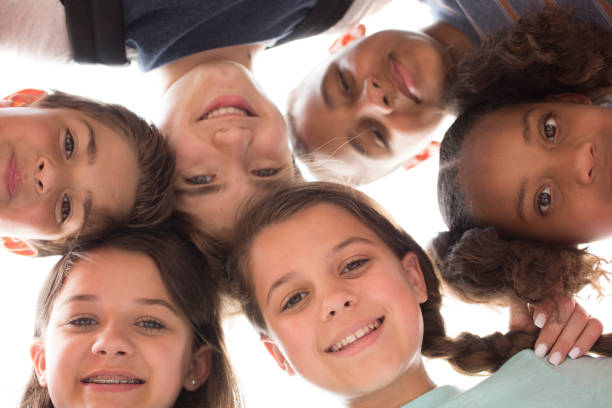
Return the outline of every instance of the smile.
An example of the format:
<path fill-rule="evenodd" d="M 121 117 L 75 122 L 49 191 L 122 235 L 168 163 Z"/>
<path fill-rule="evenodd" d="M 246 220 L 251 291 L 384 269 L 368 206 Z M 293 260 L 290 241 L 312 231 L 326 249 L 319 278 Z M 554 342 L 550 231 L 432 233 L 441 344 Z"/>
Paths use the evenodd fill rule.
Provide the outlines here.
<path fill-rule="evenodd" d="M 198 120 L 205 120 L 226 117 L 250 117 L 257 116 L 250 104 L 246 100 L 246 99 L 238 95 L 226 95 L 214 99 L 206 108 Z"/>
<path fill-rule="evenodd" d="M 142 384 L 145 382 L 137 378 L 133 378 L 121 376 L 93 376 L 81 380 L 82 383 L 91 384 L 117 385 L 124 384 Z"/>
<path fill-rule="evenodd" d="M 14 197 L 20 185 L 20 181 L 18 176 L 16 159 L 13 153 L 11 157 L 5 173 L 5 182 L 9 197 L 11 199 Z"/>
<path fill-rule="evenodd" d="M 348 335 L 337 342 L 324 351 L 331 353 L 339 352 L 348 346 L 354 343 L 365 336 L 375 331 L 381 326 L 384 321 L 384 315 L 371 323 L 357 330 L 353 333 Z"/>
<path fill-rule="evenodd" d="M 407 97 L 412 100 L 417 104 L 422 104 L 422 99 L 415 87 L 414 82 L 412 78 L 408 72 L 400 62 L 392 56 L 389 56 L 390 70 L 392 79 L 399 91 Z"/>

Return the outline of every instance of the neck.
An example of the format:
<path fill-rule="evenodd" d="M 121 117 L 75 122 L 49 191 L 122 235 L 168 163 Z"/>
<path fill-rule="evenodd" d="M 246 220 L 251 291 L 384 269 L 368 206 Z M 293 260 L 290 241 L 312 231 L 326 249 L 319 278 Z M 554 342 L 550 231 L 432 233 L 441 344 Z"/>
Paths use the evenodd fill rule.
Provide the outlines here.
<path fill-rule="evenodd" d="M 458 59 L 467 51 L 474 47 L 474 45 L 470 39 L 462 32 L 453 26 L 444 22 L 437 22 L 423 30 L 424 33 L 428 35 L 439 43 L 443 50 L 443 55 L 445 55 L 448 69 L 454 67 Z"/>
<path fill-rule="evenodd" d="M 243 45 L 224 47 L 204 51 L 184 57 L 151 71 L 159 76 L 164 93 L 176 80 L 199 65 L 216 61 L 227 60 L 235 62 L 242 65 L 251 71 L 252 67 L 252 56 L 264 47 L 260 44 L 247 44 Z"/>
<path fill-rule="evenodd" d="M 385 387 L 363 396 L 352 398 L 349 402 L 349 407 L 354 408 L 400 407 L 431 390 L 437 387 L 430 378 L 425 370 L 422 359 L 419 358 L 419 364 L 409 369 L 391 383 Z"/>

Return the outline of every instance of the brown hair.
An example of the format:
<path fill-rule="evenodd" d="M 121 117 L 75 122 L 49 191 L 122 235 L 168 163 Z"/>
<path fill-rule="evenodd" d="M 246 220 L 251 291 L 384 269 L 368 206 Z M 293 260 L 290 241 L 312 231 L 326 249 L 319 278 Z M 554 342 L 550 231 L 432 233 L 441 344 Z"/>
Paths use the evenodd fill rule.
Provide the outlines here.
<path fill-rule="evenodd" d="M 218 284 L 209 270 L 205 256 L 189 241 L 185 239 L 185 220 L 177 216 L 155 227 L 145 229 L 125 228 L 114 231 L 108 235 L 76 243 L 67 254 L 62 257 L 49 274 L 38 299 L 34 337 L 38 339 L 42 337 L 48 324 L 54 303 L 65 282 L 69 278 L 71 268 L 93 250 L 101 248 L 114 248 L 146 255 L 154 261 L 164 284 L 173 301 L 190 322 L 194 336 L 194 350 L 205 344 L 210 345 L 212 352 L 211 373 L 205 384 L 193 392 L 181 391 L 174 406 L 183 408 L 198 407 L 224 408 L 241 406 L 241 400 L 223 341 L 223 334 L 220 322 L 221 302 L 217 288 Z M 25 391 L 20 407 L 25 408 L 53 408 L 47 389 L 40 386 L 34 372 Z"/>
<path fill-rule="evenodd" d="M 93 217 L 89 225 L 85 225 L 78 235 L 84 238 L 89 234 L 95 234 L 102 230 L 111 229 L 114 224 L 125 224 L 131 226 L 140 227 L 153 225 L 168 217 L 172 210 L 174 195 L 173 185 L 175 162 L 174 155 L 161 133 L 156 127 L 121 105 L 109 104 L 57 91 L 53 91 L 31 106 L 48 109 L 70 109 L 82 112 L 112 129 L 117 130 L 128 140 L 136 153 L 139 173 L 135 202 L 130 212 L 123 217 L 112 217 L 102 214 Z M 39 255 L 62 254 L 75 236 L 70 236 L 57 241 L 39 240 L 30 241 L 39 249 Z"/>
<path fill-rule="evenodd" d="M 373 231 L 391 250 L 399 260 L 409 251 L 416 253 L 423 273 L 427 289 L 428 299 L 421 306 L 424 324 L 422 354 L 431 358 L 445 358 L 458 370 L 467 373 L 479 373 L 483 371 L 495 371 L 506 361 L 520 350 L 533 347 L 536 337 L 535 333 L 510 332 L 505 334 L 497 333 L 484 337 L 463 333 L 453 339 L 446 336 L 443 318 L 440 312 L 441 298 L 439 283 L 434 266 L 425 252 L 409 235 L 390 220 L 376 203 L 362 193 L 349 187 L 331 183 L 319 182 L 312 182 L 288 186 L 270 194 L 255 202 L 246 211 L 241 219 L 237 240 L 227 263 L 227 272 L 233 287 L 234 295 L 240 302 L 245 313 L 253 325 L 262 333 L 268 332 L 265 321 L 253 293 L 253 283 L 250 278 L 250 254 L 252 243 L 259 233 L 267 227 L 281 222 L 308 208 L 321 203 L 325 203 L 337 206 L 349 212 Z M 612 355 L 612 339 L 608 336 L 604 336 L 593 349 L 608 355 Z"/>
<path fill-rule="evenodd" d="M 557 7 L 547 7 L 537 13 L 524 16 L 514 26 L 484 40 L 479 46 L 463 55 L 445 78 L 444 104 L 459 114 L 476 105 L 484 103 L 529 101 L 557 93 L 573 92 L 586 95 L 597 104 L 611 103 L 612 84 L 612 32 L 596 24 L 578 20 L 577 12 L 582 10 Z"/>

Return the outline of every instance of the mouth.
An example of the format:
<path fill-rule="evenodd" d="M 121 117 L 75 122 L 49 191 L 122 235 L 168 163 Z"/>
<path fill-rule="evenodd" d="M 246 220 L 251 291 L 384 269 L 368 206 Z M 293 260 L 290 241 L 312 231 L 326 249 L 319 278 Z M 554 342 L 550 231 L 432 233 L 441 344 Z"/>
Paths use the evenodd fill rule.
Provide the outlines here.
<path fill-rule="evenodd" d="M 18 189 L 20 184 L 19 175 L 17 169 L 17 165 L 15 155 L 13 154 L 10 159 L 6 170 L 4 180 L 5 178 L 5 183 L 8 193 L 10 200 L 14 197 Z"/>
<path fill-rule="evenodd" d="M 93 376 L 87 377 L 81 380 L 81 383 L 86 384 L 111 385 L 138 385 L 143 384 L 146 382 L 138 378 L 120 375 L 95 375 Z"/>
<path fill-rule="evenodd" d="M 389 59 L 391 78 L 400 92 L 417 104 L 422 104 L 422 97 L 419 91 L 415 87 L 413 78 L 403 65 L 392 55 L 390 55 Z"/>
<path fill-rule="evenodd" d="M 383 316 L 376 319 L 370 323 L 358 329 L 354 332 L 346 336 L 335 343 L 326 349 L 325 352 L 330 353 L 336 353 L 352 345 L 377 330 L 384 323 L 385 317 Z"/>
<path fill-rule="evenodd" d="M 203 113 L 197 120 L 206 120 L 225 117 L 256 117 L 257 115 L 245 98 L 235 95 L 227 95 L 215 99 L 207 106 Z"/>

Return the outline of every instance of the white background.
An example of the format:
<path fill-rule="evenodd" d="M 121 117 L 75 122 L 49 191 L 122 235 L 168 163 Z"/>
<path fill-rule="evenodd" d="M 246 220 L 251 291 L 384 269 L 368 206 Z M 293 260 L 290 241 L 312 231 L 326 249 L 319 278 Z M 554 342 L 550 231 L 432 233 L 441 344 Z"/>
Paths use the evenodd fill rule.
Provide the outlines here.
<path fill-rule="evenodd" d="M 119 68 L 74 65 L 68 66 L 43 64 L 6 52 L 0 54 L 2 65 L 0 73 L 0 95 L 7 95 L 23 88 L 57 89 L 126 105 L 153 122 L 156 115 L 159 93 L 151 77 L 140 73 L 136 65 Z M 40 284 L 56 258 L 36 259 L 25 259 L 0 251 L 0 387 L 0 407 L 16 406 L 31 370 L 28 351 L 32 333 L 35 301 Z M 243 318 L 235 318 L 227 322 L 227 342 L 249 407 L 279 407 L 289 405 L 295 407 L 334 406 L 334 401 L 320 390 L 312 389 L 300 379 L 287 377 L 267 355 L 257 336 Z M 435 191 L 437 164 L 435 158 L 409 171 L 399 170 L 383 180 L 364 187 L 365 191 L 381 202 L 423 246 L 444 227 L 438 213 Z M 261 53 L 255 62 L 255 76 L 283 112 L 286 104 L 286 94 L 312 66 L 323 58 L 333 38 L 320 37 L 293 43 Z M 507 325 L 507 313 L 474 306 L 465 306 L 448 298 L 443 309 L 449 333 L 453 335 L 465 330 L 480 334 L 487 334 L 497 330 L 505 332 Z M 370 34 L 378 28 L 418 29 L 432 21 L 425 6 L 415 1 L 397 0 L 380 13 L 365 22 Z M 427 366 L 436 384 L 452 383 L 467 387 L 481 379 L 461 376 L 440 361 L 428 361 Z M 604 298 L 599 304 L 591 293 L 582 293 L 583 303 L 590 312 L 604 321 L 605 331 L 612 331 L 611 298 Z M 594 252 L 612 259 L 612 239 L 590 245 Z"/>

